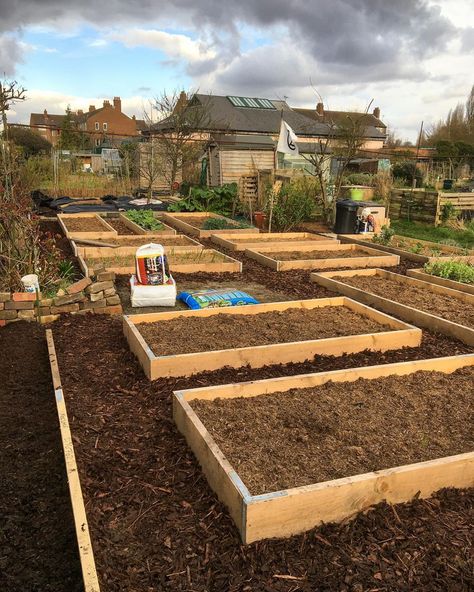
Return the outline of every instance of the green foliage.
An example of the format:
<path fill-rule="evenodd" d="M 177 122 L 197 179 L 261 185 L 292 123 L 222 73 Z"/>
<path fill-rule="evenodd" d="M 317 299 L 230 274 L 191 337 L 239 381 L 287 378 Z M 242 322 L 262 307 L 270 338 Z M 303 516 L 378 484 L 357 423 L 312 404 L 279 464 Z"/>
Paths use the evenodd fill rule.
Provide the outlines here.
<path fill-rule="evenodd" d="M 72 281 L 74 277 L 75 272 L 73 263 L 69 260 L 61 260 L 58 265 L 58 273 L 60 278 L 65 280 Z"/>
<path fill-rule="evenodd" d="M 414 222 L 409 222 L 405 220 L 394 220 L 391 225 L 397 234 L 417 239 L 435 242 L 444 242 L 447 240 L 454 240 L 459 245 L 465 248 L 474 248 L 474 223 L 468 223 L 465 229 L 461 230 L 457 230 L 446 226 L 441 226 L 435 227 L 431 225 Z"/>
<path fill-rule="evenodd" d="M 235 229 L 248 228 L 252 227 L 247 223 L 241 222 L 229 222 L 226 220 L 219 218 L 209 218 L 202 224 L 202 229 L 207 230 Z"/>
<path fill-rule="evenodd" d="M 383 245 L 387 246 L 391 243 L 392 238 L 395 234 L 395 232 L 390 226 L 383 225 L 380 232 L 373 237 L 372 240 L 374 243 Z"/>
<path fill-rule="evenodd" d="M 416 179 L 416 183 L 418 187 L 421 186 L 423 177 L 421 170 L 414 163 L 410 161 L 406 161 L 394 164 L 392 171 L 394 178 L 398 180 L 403 180 L 411 185 L 415 176 Z"/>
<path fill-rule="evenodd" d="M 441 210 L 441 220 L 444 224 L 445 223 L 450 219 L 452 218 L 455 212 L 455 207 L 453 203 L 449 201 L 442 205 Z"/>
<path fill-rule="evenodd" d="M 269 218 L 272 211 L 272 230 L 284 232 L 288 231 L 297 226 L 302 222 L 309 219 L 313 215 L 316 203 L 314 195 L 306 188 L 299 179 L 292 182 L 284 184 L 278 193 L 274 194 L 271 192 L 266 201 L 265 210 Z"/>
<path fill-rule="evenodd" d="M 344 177 L 342 185 L 353 185 L 370 186 L 374 186 L 375 182 L 375 175 L 370 174 L 366 173 L 351 173 Z"/>
<path fill-rule="evenodd" d="M 80 150 L 90 148 L 90 143 L 89 138 L 79 130 L 76 119 L 68 105 L 66 110 L 66 114 L 61 124 L 61 132 L 59 145 L 61 149 L 68 150 Z"/>
<path fill-rule="evenodd" d="M 461 282 L 468 284 L 474 284 L 474 266 L 468 263 L 452 260 L 451 261 L 435 262 L 425 264 L 424 269 L 427 273 L 443 278 Z"/>
<path fill-rule="evenodd" d="M 227 216 L 233 215 L 237 200 L 237 183 L 231 183 L 216 187 L 200 187 L 198 186 L 190 188 L 188 195 L 169 207 L 169 211 L 181 212 L 179 211 L 196 212 L 212 212 Z"/>
<path fill-rule="evenodd" d="M 51 143 L 34 131 L 27 128 L 13 126 L 9 128 L 8 134 L 10 139 L 19 147 L 20 147 L 25 157 L 42 154 L 49 153 L 52 147 Z"/>
<path fill-rule="evenodd" d="M 125 213 L 125 215 L 128 219 L 137 224 L 146 230 L 159 230 L 163 229 L 163 224 L 158 220 L 154 216 L 153 211 L 149 210 L 130 210 Z"/>
<path fill-rule="evenodd" d="M 423 249 L 423 244 L 419 242 L 409 248 L 409 251 L 415 254 L 420 254 Z"/>

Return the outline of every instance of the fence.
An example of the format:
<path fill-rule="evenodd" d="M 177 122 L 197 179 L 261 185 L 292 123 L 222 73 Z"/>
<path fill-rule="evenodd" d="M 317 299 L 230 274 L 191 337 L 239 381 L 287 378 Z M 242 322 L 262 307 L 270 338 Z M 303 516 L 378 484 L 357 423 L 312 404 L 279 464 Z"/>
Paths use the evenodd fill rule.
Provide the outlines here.
<path fill-rule="evenodd" d="M 444 205 L 450 202 L 453 206 L 455 215 L 459 215 L 468 211 L 474 211 L 474 193 L 447 193 L 435 191 L 427 191 L 423 189 L 398 189 L 392 191 L 390 198 L 389 217 L 394 220 L 401 219 L 405 219 L 418 222 L 430 223 L 436 226 L 440 224 Z"/>

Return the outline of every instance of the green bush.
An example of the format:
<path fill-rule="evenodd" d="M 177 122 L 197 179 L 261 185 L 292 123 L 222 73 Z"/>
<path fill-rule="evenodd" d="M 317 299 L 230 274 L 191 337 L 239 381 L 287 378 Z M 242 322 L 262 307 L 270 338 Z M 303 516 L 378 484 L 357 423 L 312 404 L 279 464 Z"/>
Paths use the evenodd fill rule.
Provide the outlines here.
<path fill-rule="evenodd" d="M 149 210 L 130 210 L 125 213 L 125 215 L 128 219 L 137 224 L 146 230 L 159 230 L 163 229 L 163 224 L 154 217 L 153 211 Z"/>
<path fill-rule="evenodd" d="M 355 185 L 370 186 L 374 186 L 375 182 L 375 175 L 367 173 L 351 173 L 345 176 L 343 184 L 346 185 Z"/>
<path fill-rule="evenodd" d="M 442 205 L 441 210 L 441 219 L 442 223 L 445 223 L 454 216 L 455 212 L 455 207 L 453 203 L 449 201 Z"/>
<path fill-rule="evenodd" d="M 272 230 L 283 232 L 289 231 L 313 215 L 315 208 L 315 198 L 312 192 L 308 191 L 303 183 L 298 180 L 283 185 L 279 192 L 272 197 L 271 190 L 266 202 L 265 210 L 269 219 L 272 210 Z"/>
<path fill-rule="evenodd" d="M 202 224 L 202 229 L 207 230 L 235 229 L 248 228 L 251 226 L 247 223 L 239 222 L 230 222 L 226 220 L 219 218 L 209 218 Z"/>
<path fill-rule="evenodd" d="M 231 183 L 216 187 L 209 188 L 196 186 L 189 189 L 189 194 L 170 206 L 168 211 L 183 212 L 181 211 L 194 212 L 212 212 L 227 216 L 233 215 L 237 202 L 237 183 Z"/>
<path fill-rule="evenodd" d="M 413 162 L 409 161 L 404 162 L 397 163 L 393 165 L 392 173 L 395 179 L 402 180 L 411 185 L 415 176 L 416 179 L 416 184 L 419 188 L 422 184 L 423 176 L 421 170 Z"/>
<path fill-rule="evenodd" d="M 377 244 L 388 246 L 390 243 L 395 233 L 393 229 L 385 225 L 383 225 L 379 233 L 374 235 L 372 241 Z"/>
<path fill-rule="evenodd" d="M 449 261 L 426 263 L 423 269 L 429 274 L 446 279 L 457 281 L 468 284 L 474 284 L 474 265 L 460 261 L 453 260 Z"/>

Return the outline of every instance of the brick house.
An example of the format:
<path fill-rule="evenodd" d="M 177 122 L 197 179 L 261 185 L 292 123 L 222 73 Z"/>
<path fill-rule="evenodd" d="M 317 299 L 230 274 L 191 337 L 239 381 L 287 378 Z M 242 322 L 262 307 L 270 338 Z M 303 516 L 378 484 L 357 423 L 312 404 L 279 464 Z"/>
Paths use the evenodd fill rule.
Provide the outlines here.
<path fill-rule="evenodd" d="M 136 120 L 135 116 L 129 117 L 122 110 L 120 97 L 114 97 L 112 105 L 108 100 L 103 100 L 103 106 L 97 109 L 94 105 L 89 105 L 88 111 L 79 110 L 72 115 L 79 131 L 87 132 L 92 147 L 97 148 L 105 145 L 113 147 L 119 144 L 125 139 L 132 136 L 137 136 L 141 134 L 142 120 Z M 44 113 L 30 113 L 30 126 L 55 147 L 58 143 L 60 136 L 62 123 L 66 115 L 49 114 L 45 108 Z"/>

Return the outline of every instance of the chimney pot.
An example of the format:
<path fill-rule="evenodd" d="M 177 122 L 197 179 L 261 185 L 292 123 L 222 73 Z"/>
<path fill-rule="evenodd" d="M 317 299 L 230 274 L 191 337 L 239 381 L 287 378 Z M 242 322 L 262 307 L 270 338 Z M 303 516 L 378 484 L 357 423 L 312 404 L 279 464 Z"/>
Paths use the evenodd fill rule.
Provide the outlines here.
<path fill-rule="evenodd" d="M 380 118 L 380 109 L 379 107 L 375 107 L 373 111 L 373 115 L 378 119 Z"/>
<path fill-rule="evenodd" d="M 324 106 L 322 102 L 318 102 L 316 107 L 316 111 L 320 116 L 324 115 Z"/>
<path fill-rule="evenodd" d="M 109 103 L 110 105 L 109 100 L 104 100 L 103 103 L 103 107 L 105 107 L 109 105 Z"/>
<path fill-rule="evenodd" d="M 47 110 L 45 108 L 44 110 L 44 115 L 47 116 L 48 114 Z"/>
<path fill-rule="evenodd" d="M 114 96 L 113 103 L 114 107 L 117 111 L 121 112 L 121 98 L 116 96 L 115 98 Z"/>
<path fill-rule="evenodd" d="M 95 111 L 96 109 L 95 110 L 95 105 L 89 105 L 89 112 Z"/>

